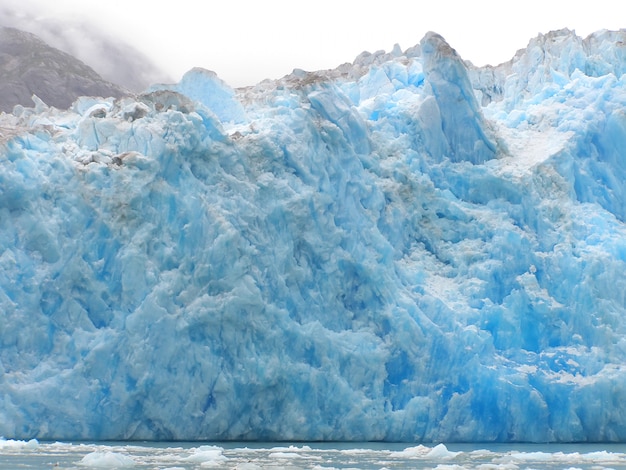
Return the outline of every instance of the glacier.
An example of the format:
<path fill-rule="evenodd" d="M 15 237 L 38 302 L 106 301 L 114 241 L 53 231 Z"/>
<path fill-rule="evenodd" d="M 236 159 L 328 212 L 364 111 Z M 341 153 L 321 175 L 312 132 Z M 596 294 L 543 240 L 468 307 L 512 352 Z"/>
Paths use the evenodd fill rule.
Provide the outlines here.
<path fill-rule="evenodd" d="M 67 110 L 54 109 L 35 97 L 33 107 L 18 106 L 0 119 L 0 435 L 12 439 L 167 440 L 303 440 L 459 442 L 524 442 L 626 441 L 626 48 L 626 31 L 599 31 L 584 39 L 566 29 L 535 37 L 506 64 L 479 68 L 463 60 L 441 36 L 430 32 L 412 49 L 360 54 L 354 62 L 328 71 L 302 72 L 234 90 L 212 72 L 193 68 L 178 84 L 153 86 L 140 95 L 118 99 L 81 97 Z"/>

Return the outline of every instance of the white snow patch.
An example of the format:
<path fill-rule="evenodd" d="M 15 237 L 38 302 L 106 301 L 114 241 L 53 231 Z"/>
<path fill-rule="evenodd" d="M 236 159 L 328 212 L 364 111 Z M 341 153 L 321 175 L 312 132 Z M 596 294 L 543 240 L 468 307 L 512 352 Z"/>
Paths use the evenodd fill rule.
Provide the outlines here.
<path fill-rule="evenodd" d="M 550 128 L 535 131 L 529 130 L 520 131 L 516 129 L 502 126 L 498 130 L 499 135 L 507 145 L 510 154 L 502 158 L 492 160 L 486 164 L 496 166 L 495 173 L 503 176 L 507 175 L 517 177 L 525 175 L 534 167 L 542 163 L 563 149 L 570 138 L 575 134 L 571 131 L 563 132 Z"/>

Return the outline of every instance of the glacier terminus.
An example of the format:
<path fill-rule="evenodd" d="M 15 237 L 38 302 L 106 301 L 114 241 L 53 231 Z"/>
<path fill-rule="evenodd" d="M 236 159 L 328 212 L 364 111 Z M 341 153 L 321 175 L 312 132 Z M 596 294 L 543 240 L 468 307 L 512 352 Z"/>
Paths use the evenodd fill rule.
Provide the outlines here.
<path fill-rule="evenodd" d="M 479 68 L 463 60 L 441 36 L 430 32 L 412 49 L 362 54 L 353 62 L 325 72 L 294 71 L 291 75 L 234 90 L 212 72 L 193 68 L 175 85 L 155 85 L 137 96 L 118 98 L 81 97 L 67 110 L 54 109 L 35 96 L 33 107 L 18 106 L 0 118 L 0 436 L 13 439 L 168 440 L 308 440 L 446 442 L 535 442 L 626 441 L 626 31 L 599 31 L 584 39 L 567 29 L 535 37 L 506 64 Z"/>

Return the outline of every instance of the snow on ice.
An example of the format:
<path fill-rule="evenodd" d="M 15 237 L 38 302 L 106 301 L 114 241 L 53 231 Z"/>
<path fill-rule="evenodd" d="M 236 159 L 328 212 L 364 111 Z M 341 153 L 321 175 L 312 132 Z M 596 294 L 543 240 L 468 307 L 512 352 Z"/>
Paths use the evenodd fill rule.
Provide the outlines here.
<path fill-rule="evenodd" d="M 480 69 L 464 62 L 440 36 L 430 33 L 410 51 L 363 55 L 336 70 L 311 73 L 298 70 L 285 78 L 234 91 L 211 72 L 193 69 L 175 86 L 155 86 L 134 99 L 79 98 L 68 112 L 41 103 L 0 116 L 0 435 L 14 439 L 204 439 L 458 441 L 622 441 L 626 439 L 626 161 L 626 77 L 625 32 L 602 31 L 584 39 L 564 30 L 537 37 L 508 63 Z M 91 455 L 98 463 L 118 456 Z"/>

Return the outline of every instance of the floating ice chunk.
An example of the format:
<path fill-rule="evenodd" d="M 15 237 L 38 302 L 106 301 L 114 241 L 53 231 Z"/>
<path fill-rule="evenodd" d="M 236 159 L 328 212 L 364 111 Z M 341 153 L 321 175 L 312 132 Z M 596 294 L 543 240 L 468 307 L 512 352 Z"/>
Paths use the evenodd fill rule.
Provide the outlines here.
<path fill-rule="evenodd" d="M 394 457 L 405 458 L 418 457 L 422 457 L 428 454 L 431 450 L 431 448 L 423 445 L 419 445 L 417 446 L 407 447 L 405 450 L 393 452 Z"/>
<path fill-rule="evenodd" d="M 292 459 L 301 458 L 301 455 L 297 453 L 291 452 L 273 452 L 269 454 L 270 459 L 271 458 L 278 459 Z"/>
<path fill-rule="evenodd" d="M 244 462 L 237 465 L 236 470 L 259 470 L 263 468 L 263 467 L 255 463 L 251 462 Z M 326 467 L 325 467 L 323 468 L 328 468 Z"/>
<path fill-rule="evenodd" d="M 97 452 L 92 452 L 84 456 L 78 464 L 82 466 L 101 468 L 127 468 L 134 467 L 136 463 L 132 458 L 126 455 L 109 451 L 103 452 L 95 451 Z"/>
<path fill-rule="evenodd" d="M 183 459 L 184 461 L 189 462 L 200 463 L 204 466 L 207 466 L 223 462 L 228 459 L 223 455 L 223 448 L 215 446 L 200 446 L 200 447 L 193 449 L 192 453 L 188 456 Z"/>
<path fill-rule="evenodd" d="M 448 450 L 444 444 L 438 444 L 427 453 L 427 457 L 437 459 L 452 459 L 458 456 L 462 452 L 453 452 Z"/>
<path fill-rule="evenodd" d="M 0 438 L 0 449 L 29 449 L 31 450 L 39 448 L 39 443 L 37 439 L 32 439 L 27 441 L 21 440 L 16 440 Z"/>

